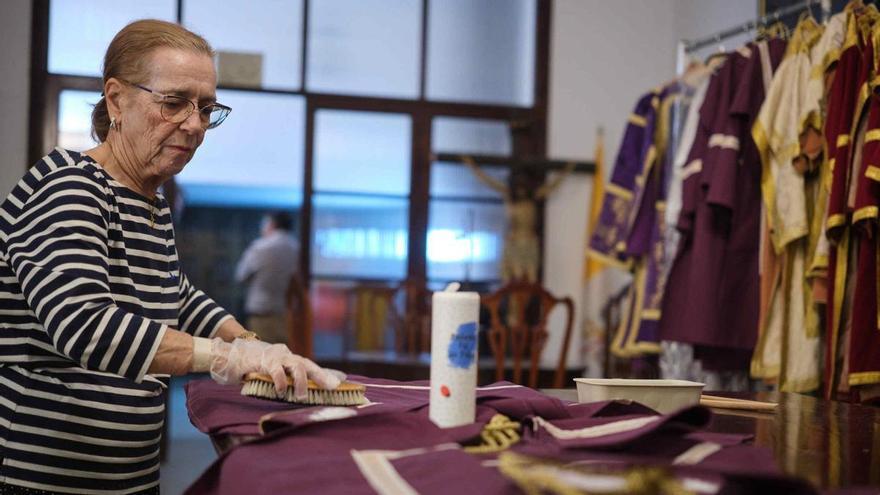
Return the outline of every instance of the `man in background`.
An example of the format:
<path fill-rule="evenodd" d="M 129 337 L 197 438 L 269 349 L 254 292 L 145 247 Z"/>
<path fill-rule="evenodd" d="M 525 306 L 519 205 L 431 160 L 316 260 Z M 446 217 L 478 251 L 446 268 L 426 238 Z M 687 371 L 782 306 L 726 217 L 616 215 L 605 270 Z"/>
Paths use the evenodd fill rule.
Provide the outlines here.
<path fill-rule="evenodd" d="M 299 246 L 296 240 L 290 236 L 292 221 L 288 213 L 280 211 L 268 213 L 263 219 L 261 226 L 261 237 L 252 242 L 245 251 L 236 268 L 236 282 L 248 284 L 245 307 L 248 316 L 247 328 L 257 333 L 261 339 L 267 342 L 288 344 L 286 317 L 288 290 L 295 278 L 299 261 Z"/>

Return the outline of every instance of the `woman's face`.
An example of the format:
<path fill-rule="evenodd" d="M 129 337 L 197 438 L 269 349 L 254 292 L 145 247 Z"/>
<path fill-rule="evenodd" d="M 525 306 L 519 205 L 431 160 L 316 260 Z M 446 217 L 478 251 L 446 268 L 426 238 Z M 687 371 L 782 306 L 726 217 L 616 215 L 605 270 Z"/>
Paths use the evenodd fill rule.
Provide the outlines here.
<path fill-rule="evenodd" d="M 126 98 L 120 99 L 119 130 L 126 161 L 139 167 L 137 174 L 147 181 L 158 179 L 163 182 L 181 171 L 190 160 L 204 139 L 205 129 L 199 119 L 199 112 L 195 111 L 182 123 L 171 123 L 162 118 L 160 97 L 133 86 L 125 85 Z M 182 96 L 197 104 L 199 108 L 216 101 L 216 75 L 212 59 L 207 55 L 169 48 L 162 48 L 154 51 L 149 57 L 147 68 L 149 78 L 139 84 L 157 93 Z"/>

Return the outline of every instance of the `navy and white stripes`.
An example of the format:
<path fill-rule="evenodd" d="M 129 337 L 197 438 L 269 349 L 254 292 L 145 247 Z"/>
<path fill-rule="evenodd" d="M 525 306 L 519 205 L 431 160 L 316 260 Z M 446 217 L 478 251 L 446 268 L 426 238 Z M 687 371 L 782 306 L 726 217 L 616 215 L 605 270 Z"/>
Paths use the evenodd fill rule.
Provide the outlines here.
<path fill-rule="evenodd" d="M 146 373 L 164 333 L 169 327 L 208 337 L 229 315 L 189 282 L 180 271 L 168 205 L 160 195 L 152 202 L 115 181 L 89 157 L 57 148 L 29 171 L 0 206 L 0 459 L 0 483 L 68 493 L 133 493 L 158 485 L 158 444 L 164 413 L 164 387 L 159 378 Z"/>

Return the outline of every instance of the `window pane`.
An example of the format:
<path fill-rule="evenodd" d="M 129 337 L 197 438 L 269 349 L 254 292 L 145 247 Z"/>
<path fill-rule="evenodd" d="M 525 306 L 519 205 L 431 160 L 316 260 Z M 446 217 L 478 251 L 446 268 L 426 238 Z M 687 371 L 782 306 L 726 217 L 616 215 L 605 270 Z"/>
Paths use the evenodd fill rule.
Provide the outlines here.
<path fill-rule="evenodd" d="M 438 117 L 433 120 L 432 133 L 432 147 L 434 152 L 480 154 L 504 156 L 509 156 L 512 152 L 512 143 L 508 121 L 500 121 L 484 119 L 472 119 L 448 117 Z"/>
<path fill-rule="evenodd" d="M 433 120 L 432 131 L 432 148 L 435 153 L 483 154 L 501 156 L 510 156 L 512 149 L 512 145 L 508 122 L 482 119 L 470 119 L 446 117 L 438 117 Z M 434 162 L 431 171 L 431 197 L 443 196 L 502 199 L 500 193 L 490 188 L 476 178 L 466 167 L 459 163 L 450 163 Z M 482 166 L 482 170 L 500 182 L 506 184 L 509 171 L 507 167 Z"/>
<path fill-rule="evenodd" d="M 427 98 L 434 100 L 473 102 L 528 106 L 533 105 L 536 8 L 535 0 L 434 0 L 429 2 L 429 19 L 427 55 Z"/>
<path fill-rule="evenodd" d="M 297 96 L 229 90 L 218 90 L 218 100 L 234 109 L 222 125 L 207 132 L 205 139 L 192 160 L 178 177 L 188 202 L 204 204 L 294 208 L 301 204 L 304 148 L 304 98 Z"/>
<path fill-rule="evenodd" d="M 351 192 L 408 196 L 410 188 L 411 144 L 411 118 L 407 115 L 368 112 L 320 110 L 315 115 L 314 188 L 318 191 Z"/>
<path fill-rule="evenodd" d="M 177 0 L 51 0 L 49 8 L 49 30 L 48 71 L 52 73 L 92 76 L 101 76 L 104 53 L 115 34 L 130 22 L 139 19 L 150 18 L 176 22 Z"/>
<path fill-rule="evenodd" d="M 430 217 L 427 244 L 427 262 L 428 278 L 461 281 L 472 281 L 493 280 L 499 278 L 499 265 L 506 219 L 503 205 L 481 202 L 468 202 L 437 200 L 431 200 L 429 213 Z"/>
<path fill-rule="evenodd" d="M 316 276 L 397 280 L 405 278 L 406 274 L 408 223 L 408 200 L 404 198 L 381 198 L 358 195 L 317 194 L 313 196 L 314 211 L 313 226 L 312 272 Z"/>
<path fill-rule="evenodd" d="M 317 92 L 409 98 L 419 97 L 419 68 L 421 37 L 421 0 L 322 0 L 309 3 L 309 31 L 307 67 L 307 90 Z"/>
<path fill-rule="evenodd" d="M 459 163 L 433 162 L 431 170 L 431 194 L 427 240 L 427 271 L 429 280 L 487 281 L 499 279 L 499 264 L 506 220 L 501 192 L 491 188 L 475 176 L 470 169 Z M 432 147 L 434 152 L 500 155 L 510 155 L 512 147 L 508 122 L 501 121 L 439 117 L 432 121 Z M 509 167 L 480 165 L 481 169 L 503 188 L 507 187 Z"/>
<path fill-rule="evenodd" d="M 183 5 L 183 22 L 189 28 L 207 38 L 216 51 L 256 54 L 262 57 L 262 87 L 298 90 L 301 86 L 303 0 L 225 0 L 221 2 L 214 0 L 186 0 Z"/>
<path fill-rule="evenodd" d="M 93 107 L 100 99 L 100 93 L 88 91 L 68 90 L 61 90 L 59 97 L 58 130 L 57 142 L 60 147 L 75 151 L 84 151 L 94 147 L 97 143 L 90 137 L 91 127 L 91 114 Z"/>

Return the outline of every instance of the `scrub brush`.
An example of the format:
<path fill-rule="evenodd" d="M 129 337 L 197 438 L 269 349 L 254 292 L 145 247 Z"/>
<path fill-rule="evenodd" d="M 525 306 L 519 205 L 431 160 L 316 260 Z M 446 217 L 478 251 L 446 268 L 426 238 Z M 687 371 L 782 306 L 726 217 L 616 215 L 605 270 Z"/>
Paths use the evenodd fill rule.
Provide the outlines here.
<path fill-rule="evenodd" d="M 283 397 L 278 398 L 273 381 L 269 374 L 249 373 L 244 378 L 241 393 L 243 395 L 267 399 L 281 400 L 299 404 L 318 405 L 351 406 L 365 404 L 367 401 L 365 397 L 365 385 L 346 381 L 333 390 L 320 389 L 317 384 L 311 380 L 308 381 L 308 397 L 302 401 L 294 398 L 294 383 L 292 378 L 288 376 L 288 386 Z"/>

